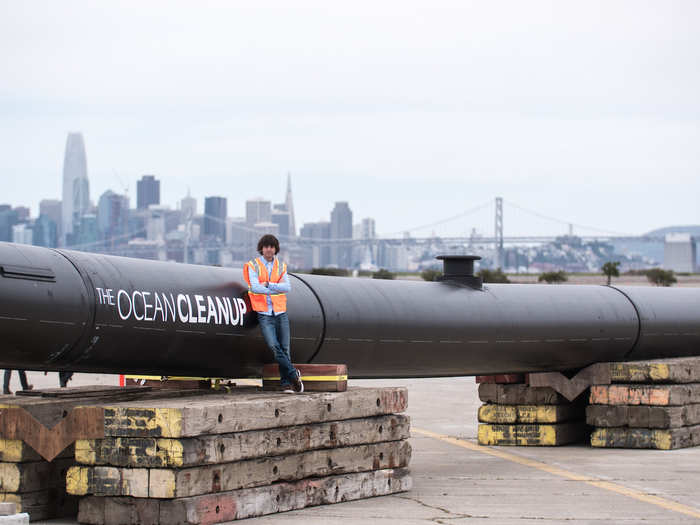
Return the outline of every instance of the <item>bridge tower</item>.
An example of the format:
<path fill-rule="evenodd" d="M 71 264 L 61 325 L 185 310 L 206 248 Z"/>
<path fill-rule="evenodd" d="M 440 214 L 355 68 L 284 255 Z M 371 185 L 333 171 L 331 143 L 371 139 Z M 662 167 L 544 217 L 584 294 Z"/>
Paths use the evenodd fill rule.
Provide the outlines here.
<path fill-rule="evenodd" d="M 495 264 L 496 268 L 503 268 L 504 262 L 503 237 L 503 201 L 502 197 L 496 197 L 495 201 Z"/>

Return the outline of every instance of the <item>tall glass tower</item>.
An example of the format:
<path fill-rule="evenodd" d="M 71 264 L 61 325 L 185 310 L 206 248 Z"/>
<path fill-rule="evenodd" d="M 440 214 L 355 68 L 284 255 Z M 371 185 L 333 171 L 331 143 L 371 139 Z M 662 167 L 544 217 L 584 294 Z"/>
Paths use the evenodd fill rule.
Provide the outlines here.
<path fill-rule="evenodd" d="M 61 234 L 62 244 L 66 245 L 67 237 L 73 233 L 75 224 L 89 209 L 89 184 L 87 174 L 87 161 L 82 133 L 69 133 L 67 138 L 63 169 L 63 193 Z"/>

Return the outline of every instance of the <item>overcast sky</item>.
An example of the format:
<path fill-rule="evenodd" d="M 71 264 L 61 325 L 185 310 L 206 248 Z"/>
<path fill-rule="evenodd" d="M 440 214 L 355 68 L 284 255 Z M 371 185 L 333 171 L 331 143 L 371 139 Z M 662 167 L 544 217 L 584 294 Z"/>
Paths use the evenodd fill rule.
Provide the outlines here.
<path fill-rule="evenodd" d="M 287 172 L 292 174 L 297 224 L 327 218 L 335 200 L 348 200 L 356 218 L 375 217 L 380 235 L 412 230 L 412 235 L 468 233 L 472 227 L 485 234 L 493 234 L 493 197 L 505 198 L 505 235 L 564 233 L 566 225 L 536 217 L 523 208 L 568 222 L 621 233 L 641 233 L 661 226 L 700 223 L 700 1 L 553 1 L 359 2 L 232 2 L 97 2 L 0 0 L 0 203 L 31 206 L 34 215 L 42 198 L 60 198 L 63 154 L 67 132 L 81 131 L 85 139 L 92 201 L 108 188 L 121 193 L 127 187 L 134 206 L 137 178 L 154 173 L 161 181 L 161 201 L 174 207 L 190 188 L 202 208 L 205 195 L 226 196 L 229 216 L 243 216 L 245 199 L 262 196 L 282 202 Z M 483 205 L 489 204 L 457 220 L 415 230 Z M 575 226 L 576 234 L 598 233 Z"/>

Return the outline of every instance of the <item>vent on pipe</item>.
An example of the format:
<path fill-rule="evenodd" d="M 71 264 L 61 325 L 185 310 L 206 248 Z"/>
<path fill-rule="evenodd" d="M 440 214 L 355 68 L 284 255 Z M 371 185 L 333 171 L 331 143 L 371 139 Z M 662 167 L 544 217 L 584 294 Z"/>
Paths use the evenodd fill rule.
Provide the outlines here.
<path fill-rule="evenodd" d="M 482 259 L 480 256 L 470 255 L 440 255 L 435 258 L 443 261 L 443 276 L 438 280 L 443 281 L 450 281 L 455 282 L 469 286 L 475 289 L 482 289 L 482 278 L 474 276 L 474 261 Z"/>

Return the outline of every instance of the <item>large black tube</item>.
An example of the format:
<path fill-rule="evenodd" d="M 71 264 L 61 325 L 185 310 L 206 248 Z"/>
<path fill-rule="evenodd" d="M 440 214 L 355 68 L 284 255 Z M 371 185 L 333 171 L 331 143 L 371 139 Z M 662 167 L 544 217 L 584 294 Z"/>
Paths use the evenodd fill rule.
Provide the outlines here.
<path fill-rule="evenodd" d="M 479 290 L 454 282 L 423 282 L 338 278 L 310 275 L 291 276 L 289 312 L 292 329 L 292 357 L 295 362 L 347 363 L 352 377 L 422 377 L 572 369 L 601 361 L 700 354 L 700 289 L 670 289 L 593 286 L 485 285 Z M 273 360 L 261 337 L 255 316 L 251 311 L 241 270 L 178 264 L 0 243 L 0 368 L 233 377 L 259 374 L 262 364 Z"/>

